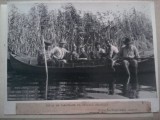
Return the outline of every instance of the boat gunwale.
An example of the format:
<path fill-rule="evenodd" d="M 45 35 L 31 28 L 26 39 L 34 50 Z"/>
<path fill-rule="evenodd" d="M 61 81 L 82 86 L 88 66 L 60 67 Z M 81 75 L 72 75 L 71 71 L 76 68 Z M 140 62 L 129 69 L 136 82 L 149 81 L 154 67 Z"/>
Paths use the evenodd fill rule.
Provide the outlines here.
<path fill-rule="evenodd" d="M 67 67 L 67 66 L 62 67 L 48 66 L 46 67 L 49 69 L 66 69 L 81 68 L 87 68 L 85 69 L 90 68 L 105 67 L 107 66 L 105 64 L 101 65 L 86 66 L 82 64 L 80 67 L 80 65 L 78 66 Z M 29 67 L 36 67 L 37 69 L 40 68 L 41 69 L 45 67 L 46 66 L 35 65 L 31 64 L 27 64 L 26 62 L 21 61 L 15 57 L 17 55 L 11 54 L 9 55 L 11 56 L 10 59 L 15 59 L 13 60 L 17 61 L 22 64 Z M 143 63 L 147 61 L 149 60 L 147 59 L 154 59 L 154 57 L 149 57 L 143 58 L 143 57 L 139 59 L 144 59 L 144 62 L 143 60 L 138 63 Z M 12 62 L 11 60 L 11 64 L 12 66 Z"/>
<path fill-rule="evenodd" d="M 75 68 L 92 68 L 101 67 L 105 67 L 105 65 L 100 65 L 86 66 L 82 66 L 84 65 L 80 66 L 68 67 L 58 67 L 51 66 L 47 66 L 49 70 L 50 69 L 65 69 L 63 68 L 67 69 L 68 68 L 68 69 Z M 24 63 L 26 62 L 20 61 L 20 60 L 15 58 L 14 55 L 11 55 L 11 59 L 13 59 L 21 63 L 22 64 L 23 64 L 27 66 L 40 68 L 44 68 L 45 66 L 36 65 L 30 64 Z M 12 62 L 11 63 L 12 65 Z"/>

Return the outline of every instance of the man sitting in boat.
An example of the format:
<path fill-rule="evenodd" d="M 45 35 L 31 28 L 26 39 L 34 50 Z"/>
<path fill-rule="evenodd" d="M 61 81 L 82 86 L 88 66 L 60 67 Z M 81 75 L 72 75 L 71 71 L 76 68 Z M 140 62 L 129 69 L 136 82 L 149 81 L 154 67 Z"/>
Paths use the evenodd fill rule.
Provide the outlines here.
<path fill-rule="evenodd" d="M 118 57 L 119 50 L 118 49 L 116 46 L 112 45 L 110 41 L 108 40 L 105 41 L 106 47 L 106 52 L 105 50 L 106 54 L 105 52 L 107 60 L 106 62 L 110 65 L 111 65 L 110 68 L 111 66 L 111 70 L 112 68 L 114 72 L 114 67 L 116 60 Z"/>
<path fill-rule="evenodd" d="M 88 60 L 88 56 L 86 52 L 85 51 L 84 46 L 80 46 L 80 54 L 78 60 Z"/>
<path fill-rule="evenodd" d="M 138 81 L 137 74 L 138 63 L 137 59 L 139 58 L 139 53 L 137 48 L 135 48 L 137 47 L 133 45 L 133 41 L 130 38 L 126 37 L 124 41 L 124 45 L 126 45 L 122 47 L 119 53 L 119 56 L 122 60 L 122 66 L 123 66 L 126 77 L 123 89 L 124 94 L 126 94 L 126 93 L 128 89 L 128 85 L 130 82 L 131 76 L 132 74 L 132 86 L 133 90 L 137 90 Z"/>
<path fill-rule="evenodd" d="M 106 54 L 108 58 L 115 59 L 113 58 L 117 55 L 115 54 L 119 54 L 117 53 L 119 52 L 117 47 L 111 44 L 112 43 L 108 40 L 105 41 L 106 45 Z"/>
<path fill-rule="evenodd" d="M 105 52 L 105 50 L 101 48 L 100 43 L 98 42 L 95 43 L 95 49 L 96 47 L 95 52 L 95 59 L 100 59 L 104 56 Z"/>
<path fill-rule="evenodd" d="M 67 42 L 63 39 L 59 42 L 59 46 L 54 47 L 51 51 L 51 58 L 55 61 L 59 63 L 59 62 L 62 63 L 67 63 L 67 60 L 65 59 L 64 58 L 67 53 L 71 53 L 69 51 L 64 48 L 66 43 Z"/>
<path fill-rule="evenodd" d="M 71 59 L 74 60 L 78 60 L 79 56 L 79 54 L 77 52 L 77 47 L 74 43 L 73 46 L 73 50 L 71 54 Z"/>
<path fill-rule="evenodd" d="M 48 41 L 44 41 L 45 47 L 45 55 L 44 57 L 44 52 L 42 49 L 38 54 L 38 59 L 37 57 L 38 65 L 45 65 L 45 58 L 46 56 L 47 65 L 54 65 L 54 61 L 52 60 L 49 48 L 49 45 L 50 47 L 52 43 Z"/>
<path fill-rule="evenodd" d="M 116 57 L 116 55 L 117 55 L 119 51 L 118 50 L 116 46 L 115 48 L 114 44 L 113 46 L 109 40 L 107 40 L 105 41 L 106 45 L 106 54 L 105 52 L 106 56 L 107 59 L 106 60 L 107 68 L 111 71 L 112 75 L 111 79 L 112 78 L 111 80 L 110 78 L 109 85 L 109 94 L 114 94 L 115 84 L 115 80 L 116 82 L 115 77 L 115 72 L 114 65 Z"/>

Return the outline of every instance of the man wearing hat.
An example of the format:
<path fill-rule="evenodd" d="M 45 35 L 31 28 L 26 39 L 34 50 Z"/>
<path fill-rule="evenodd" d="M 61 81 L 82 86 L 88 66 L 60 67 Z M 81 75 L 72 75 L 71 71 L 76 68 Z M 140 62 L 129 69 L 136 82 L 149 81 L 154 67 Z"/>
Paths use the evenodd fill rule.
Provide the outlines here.
<path fill-rule="evenodd" d="M 66 63 L 67 62 L 64 58 L 67 53 L 71 53 L 69 51 L 64 48 L 66 43 L 67 42 L 63 39 L 59 42 L 59 46 L 54 47 L 51 51 L 51 55 L 52 59 L 54 59 L 56 61 L 63 62 L 61 63 Z"/>
<path fill-rule="evenodd" d="M 138 63 L 137 59 L 139 58 L 139 53 L 137 48 L 135 48 L 137 47 L 133 45 L 133 41 L 130 38 L 126 37 L 125 37 L 124 41 L 124 45 L 121 49 L 119 53 L 119 55 L 122 60 L 122 66 L 123 66 L 126 78 L 124 82 L 123 91 L 125 95 L 128 89 L 128 85 L 131 81 L 131 83 L 133 90 L 137 90 L 138 80 L 137 75 Z M 132 79 L 131 77 L 132 75 Z"/>
<path fill-rule="evenodd" d="M 50 54 L 49 45 L 50 47 L 52 43 L 48 41 L 44 41 L 45 49 L 45 54 L 47 62 L 47 65 L 53 65 L 54 63 L 54 62 L 51 57 L 51 52 Z M 45 63 L 44 52 L 42 51 L 41 50 L 38 54 L 38 59 L 37 60 L 39 65 L 44 65 Z"/>
<path fill-rule="evenodd" d="M 88 58 L 88 56 L 85 50 L 83 45 L 81 45 L 80 48 L 80 54 L 78 60 L 87 60 Z"/>

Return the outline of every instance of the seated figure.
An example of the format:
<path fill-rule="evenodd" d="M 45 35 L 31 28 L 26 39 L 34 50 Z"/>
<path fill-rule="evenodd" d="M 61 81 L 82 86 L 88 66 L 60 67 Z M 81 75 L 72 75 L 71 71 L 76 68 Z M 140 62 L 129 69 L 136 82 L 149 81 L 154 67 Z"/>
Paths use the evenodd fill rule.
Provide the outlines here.
<path fill-rule="evenodd" d="M 138 58 L 140 57 L 139 54 L 138 50 L 134 44 L 133 46 L 133 42 L 129 37 L 125 37 L 124 44 L 126 45 L 122 47 L 119 53 L 119 56 L 122 60 L 122 64 L 124 71 L 125 77 L 126 75 L 123 88 L 124 96 L 127 92 L 128 88 L 128 85 L 131 81 L 131 85 L 134 91 L 136 92 L 138 88 Z M 132 75 L 132 79 L 131 77 Z"/>
<path fill-rule="evenodd" d="M 71 59 L 74 60 L 78 60 L 79 56 L 79 54 L 77 52 L 77 47 L 74 43 L 73 48 L 73 50 L 71 54 Z"/>
<path fill-rule="evenodd" d="M 86 52 L 85 51 L 84 46 L 80 46 L 80 54 L 78 60 L 88 60 L 88 56 Z"/>
<path fill-rule="evenodd" d="M 45 65 L 45 59 L 46 57 L 47 65 L 54 65 L 54 62 L 51 57 L 51 51 L 49 49 L 49 45 L 50 47 L 52 43 L 47 41 L 44 41 L 45 47 L 45 57 L 44 55 L 44 51 L 43 50 L 39 51 L 37 61 L 38 61 L 38 65 Z"/>
<path fill-rule="evenodd" d="M 57 62 L 60 63 L 67 63 L 67 60 L 64 58 L 67 53 L 71 53 L 69 51 L 64 48 L 66 43 L 66 41 L 62 40 L 59 42 L 59 46 L 54 47 L 51 51 L 51 58 Z"/>
<path fill-rule="evenodd" d="M 95 59 L 101 59 L 105 53 L 105 50 L 101 48 L 100 43 L 98 42 L 95 43 L 95 49 L 96 47 L 95 52 Z"/>

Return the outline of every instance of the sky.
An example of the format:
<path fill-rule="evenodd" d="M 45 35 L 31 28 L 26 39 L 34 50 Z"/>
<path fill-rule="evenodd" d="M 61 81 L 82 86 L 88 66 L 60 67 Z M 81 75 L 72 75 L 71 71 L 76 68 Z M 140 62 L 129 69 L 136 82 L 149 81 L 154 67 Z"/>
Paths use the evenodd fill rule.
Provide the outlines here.
<path fill-rule="evenodd" d="M 74 7 L 78 10 L 81 10 L 83 13 L 85 11 L 89 12 L 93 12 L 91 13 L 96 14 L 98 12 L 105 12 L 109 10 L 113 10 L 111 11 L 115 12 L 119 11 L 119 13 L 123 13 L 125 9 L 125 11 L 127 11 L 132 10 L 130 9 L 134 8 L 138 11 L 142 11 L 141 12 L 146 14 L 149 17 L 151 17 L 151 4 L 153 4 L 153 3 L 148 1 L 144 2 L 106 2 L 108 1 L 88 2 L 81 1 L 73 2 L 64 2 L 66 1 L 55 2 L 51 1 L 53 2 L 45 2 L 46 6 L 47 5 L 49 10 L 56 10 L 60 9 L 67 3 L 72 3 Z M 11 6 L 9 5 L 13 4 L 18 8 L 20 12 L 24 13 L 28 13 L 29 9 L 33 6 L 35 2 L 8 2 L 8 6 Z"/>

